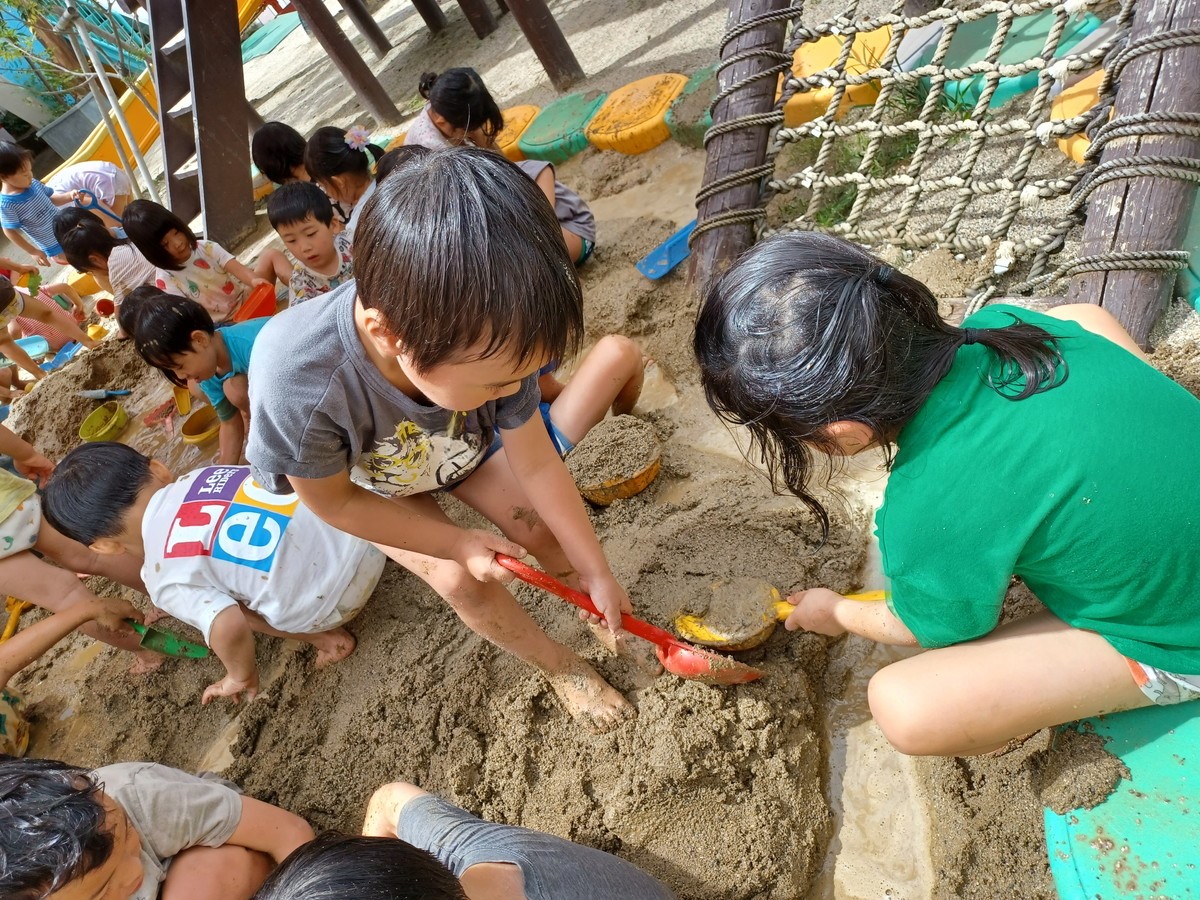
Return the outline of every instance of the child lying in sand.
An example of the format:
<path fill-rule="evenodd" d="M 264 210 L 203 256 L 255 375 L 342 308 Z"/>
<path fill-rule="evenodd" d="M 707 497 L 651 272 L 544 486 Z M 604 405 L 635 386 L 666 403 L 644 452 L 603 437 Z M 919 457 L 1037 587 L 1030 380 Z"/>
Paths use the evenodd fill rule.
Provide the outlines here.
<path fill-rule="evenodd" d="M 277 807 L 242 795 L 226 782 L 147 762 L 117 763 L 91 771 L 54 760 L 2 759 L 0 769 L 0 897 L 60 900 L 191 900 L 195 898 L 249 900 L 275 865 L 314 836 L 305 820 Z"/>
<path fill-rule="evenodd" d="M 127 552 L 144 560 L 142 574 L 150 597 L 158 608 L 197 628 L 227 668 L 226 677 L 204 689 L 202 704 L 218 697 L 253 699 L 259 689 L 253 631 L 298 640 L 317 647 L 317 668 L 342 660 L 354 650 L 356 638 L 343 627 L 365 606 L 382 572 L 385 556 L 368 543 L 326 525 L 299 503 L 295 495 L 270 495 L 252 480 L 247 467 L 223 466 L 200 468 L 176 481 L 164 465 L 121 443 L 101 442 L 83 445 L 65 456 L 45 489 L 46 515 L 57 527 L 102 555 Z"/>
<path fill-rule="evenodd" d="M 986 306 L 957 328 L 942 321 L 929 289 L 844 240 L 797 232 L 758 244 L 709 290 L 698 320 L 694 342 L 708 399 L 723 417 L 746 425 L 786 484 L 829 528 L 824 509 L 809 488 L 816 450 L 846 456 L 880 445 L 891 454 L 891 473 L 877 523 L 884 568 L 892 586 L 889 604 L 854 602 L 823 588 L 798 593 L 787 625 L 830 635 L 852 632 L 882 642 L 932 648 L 881 670 L 870 682 L 869 703 L 882 732 L 902 753 L 961 756 L 992 751 L 1031 731 L 1101 713 L 1200 697 L 1200 421 L 1200 401 L 1147 364 L 1139 349 L 1111 315 L 1095 306 L 1062 306 L 1046 314 L 1011 306 Z M 1049 610 L 1003 625 L 996 623 L 1012 575 L 1021 576 Z"/>
<path fill-rule="evenodd" d="M 257 900 L 293 900 L 354 898 L 444 900 L 671 900 L 673 895 L 653 878 L 615 856 L 547 834 L 516 827 L 484 822 L 454 805 L 411 784 L 400 782 L 381 786 L 371 798 L 361 838 L 329 834 L 301 849 L 272 875 L 257 896 Z"/>

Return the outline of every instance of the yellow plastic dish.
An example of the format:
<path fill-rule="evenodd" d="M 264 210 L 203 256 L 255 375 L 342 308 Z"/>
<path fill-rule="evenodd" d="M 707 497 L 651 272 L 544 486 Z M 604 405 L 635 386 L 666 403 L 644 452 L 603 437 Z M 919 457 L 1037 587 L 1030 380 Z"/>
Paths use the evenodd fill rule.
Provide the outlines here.
<path fill-rule="evenodd" d="M 504 129 L 496 136 L 496 145 L 510 161 L 518 162 L 526 159 L 519 146 L 518 142 L 520 138 L 540 111 L 540 107 L 533 105 L 519 105 L 503 111 Z"/>
<path fill-rule="evenodd" d="M 181 429 L 181 436 L 185 443 L 197 445 L 205 443 L 216 437 L 220 428 L 220 421 L 214 408 L 210 406 L 203 406 L 187 418 Z"/>
<path fill-rule="evenodd" d="M 89 442 L 114 440 L 124 428 L 127 422 L 127 414 L 122 405 L 115 401 L 108 401 L 91 412 L 84 420 L 79 429 L 79 437 L 83 440 Z"/>
<path fill-rule="evenodd" d="M 99 341 L 108 335 L 108 330 L 103 326 L 96 324 L 87 326 L 86 333 L 92 340 Z"/>
<path fill-rule="evenodd" d="M 847 76 L 861 76 L 880 65 L 892 36 L 890 25 L 870 31 L 856 34 L 844 68 Z M 795 52 L 793 60 L 793 72 L 797 77 L 804 78 L 834 66 L 842 50 L 846 38 L 835 35 L 829 35 L 814 42 L 802 44 Z M 826 87 L 804 92 L 796 92 L 784 106 L 784 125 L 790 128 L 815 120 L 824 114 L 833 97 L 834 87 Z M 880 90 L 878 81 L 870 81 L 847 86 L 835 116 L 839 118 L 852 107 L 870 105 L 878 98 Z"/>
<path fill-rule="evenodd" d="M 670 131 L 666 121 L 666 114 L 672 102 L 679 96 L 688 80 L 686 76 L 668 73 L 643 78 L 612 92 L 596 112 L 584 130 L 587 140 L 596 148 L 613 150 L 626 154 L 638 154 L 654 148 L 670 139 Z"/>

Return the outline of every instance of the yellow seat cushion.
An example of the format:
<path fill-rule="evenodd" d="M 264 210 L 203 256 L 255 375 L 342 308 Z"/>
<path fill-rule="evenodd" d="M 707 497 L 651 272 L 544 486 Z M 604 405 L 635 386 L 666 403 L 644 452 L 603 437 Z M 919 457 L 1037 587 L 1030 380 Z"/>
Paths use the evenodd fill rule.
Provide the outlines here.
<path fill-rule="evenodd" d="M 599 108 L 585 129 L 587 140 L 597 148 L 614 150 L 627 154 L 636 154 L 650 150 L 669 139 L 670 133 L 665 117 L 670 105 L 682 91 L 688 79 L 680 74 L 661 74 L 641 79 L 612 92 Z"/>
<path fill-rule="evenodd" d="M 540 107 L 533 105 L 519 105 L 503 111 L 504 127 L 496 139 L 496 145 L 508 159 L 515 162 L 521 161 L 526 158 L 520 149 L 518 142 L 520 138 L 540 111 Z"/>
<path fill-rule="evenodd" d="M 882 60 L 892 36 L 891 26 L 885 26 L 869 32 L 860 32 L 855 37 L 845 67 L 846 74 L 860 76 L 878 66 Z M 806 43 L 796 49 L 793 59 L 793 72 L 797 77 L 806 78 L 834 66 L 842 50 L 845 38 L 835 35 L 829 35 L 814 42 Z M 794 94 L 784 106 L 784 126 L 795 127 L 818 118 L 824 114 L 833 98 L 834 90 L 832 86 Z M 838 119 L 853 107 L 873 104 L 879 95 L 879 82 L 871 81 L 847 86 L 836 114 Z"/>
<path fill-rule="evenodd" d="M 92 274 L 74 271 L 67 279 L 67 283 L 81 295 L 88 295 L 96 293 L 101 290 L 98 284 Z"/>
<path fill-rule="evenodd" d="M 1063 90 L 1052 102 L 1051 117 L 1055 120 L 1064 120 L 1082 115 L 1097 104 L 1099 100 L 1099 88 L 1105 72 L 1101 70 L 1094 73 Z M 1091 142 L 1085 134 L 1079 133 L 1066 137 L 1057 139 L 1057 145 L 1062 152 L 1078 164 L 1083 164 L 1085 154 Z"/>

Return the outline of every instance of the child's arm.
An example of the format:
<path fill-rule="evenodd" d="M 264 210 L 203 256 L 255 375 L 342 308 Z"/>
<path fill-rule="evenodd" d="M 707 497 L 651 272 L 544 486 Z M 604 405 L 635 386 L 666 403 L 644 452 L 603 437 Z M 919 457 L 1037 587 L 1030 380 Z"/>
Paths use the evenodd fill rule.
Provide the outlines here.
<path fill-rule="evenodd" d="M 16 468 L 19 473 L 34 480 L 43 485 L 53 472 L 55 464 L 41 454 L 30 444 L 22 439 L 5 426 L 0 425 L 0 452 L 12 457 Z"/>
<path fill-rule="evenodd" d="M 31 274 L 37 270 L 37 266 L 25 264 L 6 257 L 0 256 L 0 268 L 6 269 L 17 274 Z M 6 235 L 8 230 L 5 230 Z"/>
<path fill-rule="evenodd" d="M 37 363 L 28 355 L 5 329 L 0 335 L 0 353 L 9 360 L 17 365 L 36 380 L 45 377 L 46 373 L 38 367 Z"/>
<path fill-rule="evenodd" d="M 4 227 L 3 232 L 8 240 L 28 253 L 39 266 L 46 267 L 50 265 L 49 258 L 43 251 L 32 244 L 19 229 Z"/>
<path fill-rule="evenodd" d="M 785 628 L 790 631 L 800 629 L 830 636 L 838 636 L 847 632 L 853 633 L 880 643 L 907 646 L 919 646 L 916 638 L 904 623 L 891 612 L 886 603 L 851 600 L 831 590 L 820 588 L 796 592 L 787 599 L 797 607 L 785 621 Z"/>
<path fill-rule="evenodd" d="M 230 259 L 225 263 L 225 267 L 228 272 L 244 284 L 250 287 L 254 287 L 260 284 L 272 284 L 268 280 L 257 275 L 247 267 L 235 259 Z"/>
<path fill-rule="evenodd" d="M 206 705 L 217 697 L 230 697 L 236 705 L 244 692 L 247 701 L 253 700 L 259 689 L 258 672 L 256 664 L 254 636 L 240 605 L 235 604 L 222 610 L 213 621 L 209 631 L 209 643 L 212 650 L 226 667 L 225 677 L 207 687 L 202 696 L 202 705 Z"/>
<path fill-rule="evenodd" d="M 245 422 L 240 412 L 235 411 L 234 415 L 227 419 L 221 420 L 219 428 L 219 448 L 217 461 L 219 465 L 237 465 L 241 462 L 243 448 L 245 440 Z"/>
<path fill-rule="evenodd" d="M 57 206 L 64 206 L 73 203 L 79 196 L 78 191 L 71 191 L 69 192 L 56 192 L 49 195 L 52 203 Z"/>
<path fill-rule="evenodd" d="M 311 826 L 301 817 L 275 806 L 250 797 L 241 796 L 242 809 L 239 824 L 224 846 L 238 846 L 268 854 L 278 865 L 297 847 L 312 840 L 315 836 Z"/>
<path fill-rule="evenodd" d="M 620 613 L 633 611 L 628 596 L 612 574 L 589 519 L 576 485 L 554 448 L 540 416 L 534 415 L 517 429 L 500 431 L 509 464 L 518 483 L 532 503 L 536 511 L 557 539 L 579 576 L 581 589 L 589 595 L 602 613 L 610 630 L 616 632 L 620 627 Z"/>
<path fill-rule="evenodd" d="M 481 581 L 510 582 L 513 576 L 495 561 L 496 552 L 520 558 L 527 553 L 524 549 L 503 537 L 486 531 L 462 528 L 424 516 L 355 484 L 347 471 L 323 478 L 309 479 L 289 476 L 293 489 L 305 506 L 333 527 L 375 543 L 458 562 L 475 578 Z"/>
<path fill-rule="evenodd" d="M 4 688 L 12 677 L 47 651 L 77 628 L 93 620 L 102 627 L 115 633 L 128 632 L 130 627 L 123 621 L 123 617 L 113 610 L 112 600 L 91 597 L 73 604 L 66 609 L 19 631 L 0 645 L 0 689 Z M 129 609 L 130 617 L 142 618 L 130 604 Z"/>

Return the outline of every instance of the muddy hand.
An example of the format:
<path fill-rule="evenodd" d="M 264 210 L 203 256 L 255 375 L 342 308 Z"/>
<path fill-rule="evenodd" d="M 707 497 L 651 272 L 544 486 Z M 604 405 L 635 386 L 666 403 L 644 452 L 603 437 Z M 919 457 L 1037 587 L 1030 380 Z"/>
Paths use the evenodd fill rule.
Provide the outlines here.
<path fill-rule="evenodd" d="M 631 602 L 625 590 L 610 573 L 598 578 L 580 578 L 580 589 L 591 597 L 592 601 L 603 616 L 603 624 L 614 634 L 620 631 L 621 613 L 633 613 Z M 581 610 L 581 618 L 593 624 L 601 624 L 601 619 Z"/>
<path fill-rule="evenodd" d="M 221 680 L 208 686 L 205 690 L 202 697 L 202 705 L 206 705 L 214 699 L 221 697 L 229 697 L 236 705 L 240 702 L 243 692 L 247 701 L 251 701 L 258 695 L 259 687 L 257 673 L 246 681 L 237 680 L 228 675 Z"/>
<path fill-rule="evenodd" d="M 451 558 L 467 569 L 470 575 L 478 581 L 508 583 L 515 577 L 495 561 L 495 555 L 499 553 L 518 558 L 524 557 L 527 553 L 525 549 L 503 537 L 486 531 L 472 529 L 463 531 Z"/>
<path fill-rule="evenodd" d="M 788 602 L 794 605 L 796 609 L 786 618 L 785 627 L 788 631 L 803 630 L 829 636 L 839 636 L 846 633 L 846 628 L 836 620 L 836 606 L 847 599 L 835 592 L 821 587 L 795 593 L 787 598 Z"/>
<path fill-rule="evenodd" d="M 129 624 L 123 620 L 130 619 L 139 622 L 143 622 L 143 614 L 129 602 L 121 598 L 105 597 L 96 597 L 92 603 L 94 621 L 102 628 L 115 634 L 127 634 L 133 631 Z"/>

